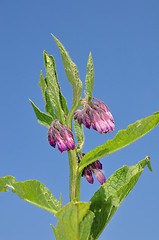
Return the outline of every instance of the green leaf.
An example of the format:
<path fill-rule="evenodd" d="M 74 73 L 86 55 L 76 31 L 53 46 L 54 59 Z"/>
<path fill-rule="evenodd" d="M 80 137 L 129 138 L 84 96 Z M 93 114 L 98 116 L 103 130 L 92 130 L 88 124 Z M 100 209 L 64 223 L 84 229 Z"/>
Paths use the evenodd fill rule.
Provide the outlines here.
<path fill-rule="evenodd" d="M 129 193 L 133 188 L 137 182 L 144 168 L 149 162 L 149 158 L 147 156 L 147 158 L 139 162 L 137 165 L 129 167 L 125 166 L 117 170 L 100 188 L 94 195 L 90 201 L 91 201 L 90 209 L 95 215 L 91 230 L 91 235 L 90 239 L 94 240 L 97 239 L 116 211 L 122 202 Z"/>
<path fill-rule="evenodd" d="M 92 93 L 94 85 L 94 72 L 93 61 L 92 57 L 91 52 L 90 52 L 87 65 L 87 72 L 85 81 L 85 85 L 88 96 L 91 101 L 92 95 Z"/>
<path fill-rule="evenodd" d="M 8 186 L 12 186 L 15 182 L 17 182 L 15 178 L 12 176 L 8 176 L 0 178 L 0 193 L 1 191 L 8 192 L 7 188 Z"/>
<path fill-rule="evenodd" d="M 82 84 L 81 80 L 79 78 L 79 74 L 77 68 L 77 66 L 72 61 L 67 52 L 62 44 L 56 37 L 52 35 L 60 51 L 64 66 L 68 81 L 72 84 L 73 92 L 73 104 L 69 114 L 70 119 L 72 119 L 73 113 L 78 107 L 79 107 L 81 98 Z"/>
<path fill-rule="evenodd" d="M 88 212 L 84 217 L 80 223 L 79 228 L 79 239 L 81 240 L 85 240 L 89 239 L 91 228 L 93 221 L 94 217 L 94 213 L 90 211 L 88 211 Z"/>
<path fill-rule="evenodd" d="M 57 79 L 57 77 L 55 63 L 53 56 L 48 55 L 45 50 L 44 52 L 44 60 L 46 71 L 46 78 L 47 86 L 49 93 L 50 99 L 55 109 L 55 112 L 59 120 L 63 123 L 64 123 L 65 119 L 65 117 L 63 109 L 61 104 L 61 100 L 60 96 L 62 95 L 60 91 L 60 88 Z"/>
<path fill-rule="evenodd" d="M 36 180 L 28 180 L 24 182 L 17 182 L 15 178 L 11 176 L 8 176 L 0 178 L 0 191 L 7 191 L 7 187 L 10 187 L 14 193 L 16 193 L 20 198 L 48 211 L 55 214 L 58 210 L 60 210 L 62 206 L 61 204 L 51 193 L 45 186 L 45 185 L 40 182 Z"/>
<path fill-rule="evenodd" d="M 77 121 L 78 120 L 74 120 L 74 127 L 76 135 L 78 140 L 77 145 L 77 150 L 78 152 L 81 151 L 82 148 L 84 143 L 84 136 L 82 123 L 80 126 Z"/>
<path fill-rule="evenodd" d="M 82 202 L 76 202 L 72 201 L 65 206 L 59 211 L 55 215 L 58 219 L 56 230 L 54 228 L 55 237 L 56 235 L 56 240 L 64 240 L 62 239 L 69 240 L 75 240 L 73 239 L 80 240 L 84 240 L 88 239 L 90 229 L 92 221 L 94 214 L 89 212 L 90 203 Z M 82 222 L 83 220 L 85 224 L 87 219 L 90 222 L 86 224 L 88 228 L 87 230 L 83 223 Z M 86 238 L 83 237 L 88 237 Z"/>
<path fill-rule="evenodd" d="M 38 122 L 43 125 L 47 127 L 48 128 L 49 128 L 51 124 L 54 119 L 50 116 L 40 111 L 39 108 L 36 107 L 34 103 L 30 100 L 31 103 L 34 111 L 36 115 Z"/>
<path fill-rule="evenodd" d="M 159 114 L 153 114 L 153 115 L 140 120 L 139 120 L 133 124 L 129 125 L 125 130 L 120 130 L 112 140 L 108 140 L 105 144 L 102 145 L 97 147 L 85 155 L 79 165 L 79 171 L 82 171 L 83 168 L 89 164 L 105 156 L 122 148 L 132 143 L 153 129 L 159 122 Z"/>
<path fill-rule="evenodd" d="M 59 95 L 60 99 L 62 108 L 66 116 L 69 112 L 67 105 L 67 102 L 65 98 L 62 94 L 60 90 Z"/>
<path fill-rule="evenodd" d="M 47 113 L 51 115 L 54 119 L 57 119 L 57 117 L 54 113 L 54 111 L 52 105 L 50 101 L 50 99 L 49 95 L 47 91 L 47 85 L 45 79 L 43 77 L 42 72 L 40 72 L 40 76 L 39 85 L 42 91 L 43 96 L 45 103 L 45 109 Z"/>

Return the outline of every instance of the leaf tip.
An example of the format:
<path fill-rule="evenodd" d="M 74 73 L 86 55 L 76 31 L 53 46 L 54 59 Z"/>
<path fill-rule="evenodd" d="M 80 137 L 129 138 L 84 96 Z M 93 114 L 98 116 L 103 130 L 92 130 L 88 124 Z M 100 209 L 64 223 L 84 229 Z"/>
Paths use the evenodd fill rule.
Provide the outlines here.
<path fill-rule="evenodd" d="M 145 156 L 147 157 L 145 158 L 147 163 L 147 166 L 151 172 L 153 172 L 150 161 L 150 157 L 149 156 Z"/>
<path fill-rule="evenodd" d="M 59 40 L 51 33 L 52 38 L 53 37 L 56 42 Z"/>

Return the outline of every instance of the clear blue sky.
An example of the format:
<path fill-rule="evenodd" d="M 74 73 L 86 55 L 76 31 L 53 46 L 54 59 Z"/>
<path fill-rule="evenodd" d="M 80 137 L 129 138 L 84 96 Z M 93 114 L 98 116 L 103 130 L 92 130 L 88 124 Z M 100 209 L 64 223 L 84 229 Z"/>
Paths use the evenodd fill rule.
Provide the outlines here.
<path fill-rule="evenodd" d="M 68 164 L 67 153 L 62 154 L 56 149 L 51 148 L 47 141 L 47 128 L 38 124 L 28 99 L 31 98 L 44 112 L 44 104 L 38 83 L 40 70 L 44 72 L 43 49 L 54 56 L 57 67 L 58 77 L 62 90 L 68 101 L 69 106 L 71 106 L 71 87 L 66 78 L 60 54 L 51 34 L 52 33 L 62 42 L 69 53 L 73 61 L 77 64 L 81 79 L 84 84 L 87 60 L 90 51 L 92 52 L 95 69 L 95 85 L 93 95 L 102 100 L 108 105 L 115 119 L 116 128 L 114 132 L 103 136 L 92 130 L 85 130 L 86 140 L 84 151 L 88 151 L 110 139 L 121 129 L 141 118 L 145 117 L 159 110 L 159 0 L 136 0 L 132 1 L 122 0 L 79 1 L 49 0 L 43 1 L 39 0 L 17 1 L 6 0 L 0 2 L 0 27 L 1 31 L 0 44 L 1 89 L 0 100 L 1 105 L 0 132 L 0 176 L 13 175 L 19 181 L 31 179 L 36 179 L 44 183 L 58 199 L 62 192 L 64 205 L 69 201 Z M 113 240 L 119 239 L 126 240 L 142 239 L 146 240 L 158 238 L 159 193 L 158 189 L 159 177 L 159 127 L 156 127 L 153 131 L 131 145 L 102 159 L 104 171 L 107 178 L 117 169 L 125 165 L 131 166 L 135 164 L 146 156 L 150 156 L 154 173 L 150 173 L 146 168 L 134 189 L 122 204 L 99 239 L 102 240 L 106 239 Z M 56 226 L 56 218 L 51 214 L 22 200 L 10 191 L 7 193 L 0 193 L 0 239 L 5 240 L 13 239 L 20 240 L 50 240 L 54 238 L 50 223 Z M 92 186 L 82 179 L 82 192 L 81 200 L 88 201 L 100 186 L 97 180 Z"/>

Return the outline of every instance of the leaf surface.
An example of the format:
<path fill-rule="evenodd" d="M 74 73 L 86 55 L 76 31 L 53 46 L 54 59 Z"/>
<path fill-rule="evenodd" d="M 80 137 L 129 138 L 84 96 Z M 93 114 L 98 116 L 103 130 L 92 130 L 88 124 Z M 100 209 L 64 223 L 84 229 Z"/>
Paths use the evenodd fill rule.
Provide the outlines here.
<path fill-rule="evenodd" d="M 90 209 L 95 215 L 92 226 L 91 231 L 90 239 L 94 240 L 97 239 L 116 211 L 122 202 L 129 193 L 133 188 L 137 182 L 144 168 L 149 162 L 150 165 L 149 157 L 147 157 L 147 158 L 139 162 L 137 165 L 129 167 L 125 166 L 117 170 L 100 188 L 94 195 L 90 201 L 91 201 Z"/>
<path fill-rule="evenodd" d="M 89 211 L 89 209 L 90 203 L 82 202 L 74 202 L 72 201 L 65 206 L 59 211 L 55 215 L 58 219 L 56 230 L 53 228 L 55 235 L 57 240 L 64 240 L 62 239 L 69 240 L 84 240 L 88 239 L 90 232 L 91 225 L 94 214 Z M 89 222 L 86 223 L 86 219 Z M 87 224 L 85 226 L 84 223 L 85 223 Z"/>
<path fill-rule="evenodd" d="M 60 89 L 59 84 L 57 78 L 55 63 L 53 56 L 47 54 L 45 50 L 44 53 L 44 60 L 46 71 L 46 78 L 47 88 L 49 92 L 50 99 L 55 109 L 55 113 L 60 121 L 63 123 L 64 123 L 65 116 L 64 113 L 61 103 L 61 99 L 60 96 L 62 95 Z"/>
<path fill-rule="evenodd" d="M 118 131 L 118 132 L 115 137 L 111 140 L 109 140 L 105 143 L 104 144 L 97 147 L 86 154 L 82 159 L 82 160 L 79 165 L 79 171 L 82 171 L 83 168 L 89 164 L 97 160 L 126 146 L 132 143 L 143 136 L 154 128 L 159 122 L 159 114 L 155 112 L 155 114 L 140 120 L 128 126 L 126 129 Z"/>
<path fill-rule="evenodd" d="M 47 113 L 51 115 L 54 119 L 57 119 L 57 117 L 54 113 L 53 107 L 51 103 L 49 95 L 47 91 L 47 86 L 46 81 L 43 77 L 42 72 L 40 72 L 40 76 L 39 85 L 42 91 L 43 96 L 45 103 L 45 109 Z"/>
<path fill-rule="evenodd" d="M 0 191 L 7 191 L 7 187 L 10 187 L 14 193 L 16 193 L 20 198 L 48 211 L 55 214 L 58 210 L 60 210 L 62 206 L 60 202 L 54 197 L 45 185 L 40 182 L 36 180 L 29 180 L 22 182 L 17 182 L 15 178 L 11 176 L 8 176 L 0 178 Z"/>
<path fill-rule="evenodd" d="M 49 128 L 53 120 L 54 120 L 53 117 L 52 117 L 45 113 L 41 112 L 37 106 L 30 100 L 32 106 L 37 118 L 38 122 L 43 125 L 47 127 L 48 128 Z"/>
<path fill-rule="evenodd" d="M 69 114 L 70 119 L 72 119 L 73 113 L 79 106 L 81 98 L 82 84 L 81 80 L 79 78 L 79 74 L 77 68 L 77 67 L 73 61 L 71 59 L 69 55 L 62 44 L 56 37 L 52 35 L 60 51 L 64 66 L 66 74 L 68 81 L 72 84 L 73 94 L 73 104 Z"/>
<path fill-rule="evenodd" d="M 92 57 L 91 52 L 90 52 L 87 65 L 87 72 L 85 81 L 85 85 L 88 96 L 91 101 L 92 95 L 94 84 L 94 72 L 93 61 Z"/>

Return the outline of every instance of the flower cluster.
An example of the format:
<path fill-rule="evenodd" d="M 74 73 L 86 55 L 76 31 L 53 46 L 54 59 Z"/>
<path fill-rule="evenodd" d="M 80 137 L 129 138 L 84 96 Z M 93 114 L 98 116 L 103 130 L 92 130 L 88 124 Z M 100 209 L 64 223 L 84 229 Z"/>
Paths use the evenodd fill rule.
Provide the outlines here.
<path fill-rule="evenodd" d="M 100 133 L 106 133 L 114 130 L 115 128 L 114 121 L 113 117 L 108 108 L 103 102 L 95 98 L 92 98 L 98 102 L 88 102 L 87 100 L 83 100 L 82 103 L 82 109 L 80 110 L 76 110 L 74 113 L 74 119 L 77 120 L 80 125 L 83 124 L 88 128 L 90 128 L 92 125 L 92 128 Z"/>
<path fill-rule="evenodd" d="M 100 183 L 101 185 L 106 182 L 105 176 L 104 175 L 102 171 L 99 170 L 102 169 L 102 165 L 100 161 L 98 160 L 96 161 L 91 164 L 90 164 L 84 168 L 83 173 L 82 171 L 82 176 L 84 176 L 89 183 L 93 184 L 94 180 L 92 175 L 92 171 L 95 175 L 95 176 Z"/>
<path fill-rule="evenodd" d="M 66 126 L 60 124 L 59 120 L 54 120 L 49 128 L 48 133 L 48 140 L 50 145 L 55 148 L 57 142 L 58 149 L 62 152 L 69 150 L 69 149 L 73 150 L 75 146 L 74 144 L 73 135 L 72 131 Z"/>

